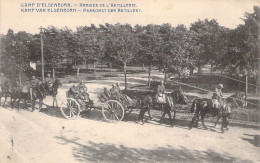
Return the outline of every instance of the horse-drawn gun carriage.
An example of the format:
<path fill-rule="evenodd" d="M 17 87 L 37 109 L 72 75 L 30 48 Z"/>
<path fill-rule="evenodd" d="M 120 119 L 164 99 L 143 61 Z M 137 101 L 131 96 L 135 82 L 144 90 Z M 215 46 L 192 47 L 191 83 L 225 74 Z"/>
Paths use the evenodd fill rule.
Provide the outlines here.
<path fill-rule="evenodd" d="M 112 121 L 116 122 L 117 121 L 121 121 L 124 117 L 125 113 L 128 109 L 127 110 L 126 102 L 119 101 L 115 99 L 111 98 L 105 101 L 100 99 L 96 101 L 92 102 L 94 101 L 87 99 L 76 98 L 70 95 L 69 92 L 66 92 L 66 99 L 62 100 L 61 102 L 60 109 L 65 118 L 70 119 L 74 119 L 78 116 L 79 116 L 82 111 L 89 111 L 93 109 L 101 109 L 102 111 L 103 118 L 108 121 Z"/>

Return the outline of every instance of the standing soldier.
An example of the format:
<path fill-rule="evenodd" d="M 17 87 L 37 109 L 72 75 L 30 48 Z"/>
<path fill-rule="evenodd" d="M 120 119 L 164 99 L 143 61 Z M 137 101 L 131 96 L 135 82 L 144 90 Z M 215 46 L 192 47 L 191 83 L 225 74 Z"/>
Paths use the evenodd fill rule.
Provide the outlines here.
<path fill-rule="evenodd" d="M 30 93 L 31 99 L 32 101 L 33 97 L 36 97 L 36 93 L 35 92 L 36 90 L 39 85 L 40 81 L 34 76 L 32 76 L 32 78 L 30 82 Z"/>
<path fill-rule="evenodd" d="M 47 74 L 47 77 L 45 78 L 45 82 L 47 85 L 48 93 L 50 93 L 52 89 L 53 83 L 53 81 L 51 77 L 50 78 L 50 74 Z"/>

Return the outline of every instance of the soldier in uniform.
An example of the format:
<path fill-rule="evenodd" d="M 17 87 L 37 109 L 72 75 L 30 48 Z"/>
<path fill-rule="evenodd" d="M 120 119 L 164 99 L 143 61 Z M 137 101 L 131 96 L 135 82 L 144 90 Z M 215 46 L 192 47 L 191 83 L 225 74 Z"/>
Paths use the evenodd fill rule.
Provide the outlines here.
<path fill-rule="evenodd" d="M 80 81 L 80 82 L 77 87 L 77 88 L 79 92 L 79 96 L 81 99 L 88 100 L 90 101 L 89 96 L 89 94 L 87 92 L 87 88 L 84 84 L 83 81 Z"/>
<path fill-rule="evenodd" d="M 77 87 L 76 87 L 74 83 L 73 85 L 69 90 L 69 98 L 72 94 L 73 98 L 75 98 L 75 99 L 79 98 L 78 95 L 79 97 L 79 92 Z"/>
<path fill-rule="evenodd" d="M 99 97 L 100 100 L 104 102 L 110 99 L 111 95 L 111 94 L 107 88 L 105 86 L 104 91 Z"/>
<path fill-rule="evenodd" d="M 156 102 L 163 103 L 165 102 L 165 94 L 164 94 L 166 90 L 164 85 L 163 81 L 161 81 L 157 88 L 156 97 L 154 98 L 158 101 Z"/>
<path fill-rule="evenodd" d="M 120 101 L 121 100 L 121 96 L 119 92 L 118 87 L 117 88 L 115 84 L 112 84 L 112 88 L 110 89 L 111 97 L 116 100 Z"/>
<path fill-rule="evenodd" d="M 50 74 L 47 74 L 47 77 L 45 78 L 45 82 L 47 85 L 48 92 L 51 92 L 53 84 L 53 81 L 51 77 L 50 78 Z"/>
<path fill-rule="evenodd" d="M 31 99 L 32 101 L 33 97 L 36 97 L 36 92 L 35 94 L 36 88 L 37 90 L 40 83 L 40 81 L 34 76 L 32 76 L 32 78 L 30 82 L 30 93 Z"/>
<path fill-rule="evenodd" d="M 224 88 L 223 85 L 224 84 L 220 84 L 215 88 L 215 92 L 213 94 L 212 98 L 213 108 L 219 108 L 223 105 L 222 102 L 221 98 L 223 98 L 222 89 Z"/>

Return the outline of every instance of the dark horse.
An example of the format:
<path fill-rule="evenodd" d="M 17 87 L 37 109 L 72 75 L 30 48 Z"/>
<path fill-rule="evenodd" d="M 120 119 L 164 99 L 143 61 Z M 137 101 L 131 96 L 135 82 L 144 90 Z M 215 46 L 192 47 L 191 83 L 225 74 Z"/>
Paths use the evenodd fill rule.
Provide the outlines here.
<path fill-rule="evenodd" d="M 149 118 L 152 119 L 152 117 L 150 113 L 151 107 L 152 109 L 153 101 L 153 100 L 151 96 L 150 95 L 146 95 L 143 99 L 139 100 L 137 100 L 136 104 L 136 108 L 139 108 L 140 110 L 138 118 L 138 120 L 142 122 L 143 125 L 144 123 L 144 116 L 146 112 L 148 112 Z"/>
<path fill-rule="evenodd" d="M 47 94 L 47 96 L 49 95 L 53 97 L 53 108 L 55 103 L 56 103 L 57 108 L 58 106 L 58 105 L 56 97 L 58 93 L 58 87 L 61 86 L 62 86 L 62 84 L 60 80 L 59 79 L 55 79 L 55 80 L 51 88 L 48 88 L 48 84 L 46 83 L 44 83 L 45 89 L 46 90 L 47 90 L 46 96 Z"/>
<path fill-rule="evenodd" d="M 19 111 L 20 105 L 20 101 L 23 100 L 24 100 L 27 109 L 27 102 L 30 101 L 31 101 L 32 107 L 32 111 L 36 110 L 35 109 L 35 104 L 36 100 L 39 100 L 40 109 L 42 109 L 42 104 L 43 100 L 46 96 L 46 93 L 45 84 L 41 84 L 35 87 L 31 97 L 29 88 L 30 87 L 26 86 L 17 87 L 15 91 L 13 91 L 11 98 L 11 105 L 13 109 L 14 102 L 17 102 L 17 107 Z"/>
<path fill-rule="evenodd" d="M 25 102 L 26 108 L 27 106 L 27 102 L 30 101 L 31 101 L 32 107 L 32 111 L 36 110 L 35 109 L 35 104 L 36 100 L 39 100 L 40 109 L 42 109 L 42 107 L 43 99 L 48 95 L 52 96 L 53 98 L 53 108 L 56 101 L 56 106 L 58 106 L 56 96 L 58 93 L 58 87 L 63 85 L 60 83 L 62 82 L 58 79 L 55 79 L 55 80 L 52 87 L 49 89 L 47 84 L 45 83 L 41 84 L 34 89 L 33 97 L 31 98 L 29 87 L 27 86 L 16 87 L 16 89 L 14 89 L 12 94 L 11 95 L 11 99 L 13 99 L 11 103 L 12 109 L 14 104 L 14 103 L 17 99 L 18 109 L 20 108 L 20 104 L 19 106 L 21 100 L 24 100 Z"/>
<path fill-rule="evenodd" d="M 191 109 L 191 113 L 195 112 L 194 117 L 193 117 L 189 127 L 190 127 L 190 130 L 193 126 L 194 121 L 196 124 L 196 128 L 198 125 L 198 121 L 200 116 L 201 117 L 201 121 L 204 128 L 204 129 L 208 129 L 207 128 L 204 122 L 204 117 L 205 119 L 206 114 L 211 114 L 218 117 L 218 119 L 222 117 L 223 118 L 221 130 L 223 131 L 224 127 L 227 127 L 228 120 L 228 116 L 231 112 L 231 105 L 228 103 L 223 99 L 221 99 L 222 101 L 222 106 L 218 108 L 213 108 L 213 106 L 212 99 L 202 98 L 204 99 L 195 99 L 192 104 Z"/>
<path fill-rule="evenodd" d="M 11 81 L 10 81 L 6 79 L 1 85 L 0 90 L 0 104 L 1 106 L 1 101 L 2 97 L 6 97 L 5 98 L 3 105 L 4 107 L 7 99 L 7 97 L 11 96 L 12 88 L 12 86 Z"/>

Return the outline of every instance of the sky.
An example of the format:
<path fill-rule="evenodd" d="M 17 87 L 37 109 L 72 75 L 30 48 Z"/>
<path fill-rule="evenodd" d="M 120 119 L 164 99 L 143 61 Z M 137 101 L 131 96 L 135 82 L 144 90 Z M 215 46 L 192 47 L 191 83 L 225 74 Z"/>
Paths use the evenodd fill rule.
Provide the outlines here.
<path fill-rule="evenodd" d="M 240 24 L 243 24 L 242 17 L 245 12 L 253 12 L 253 6 L 256 5 L 260 6 L 260 0 L 0 0 L 0 34 L 6 34 L 9 28 L 14 30 L 14 32 L 25 31 L 34 34 L 40 32 L 39 27 L 47 27 L 51 25 L 61 28 L 66 26 L 75 31 L 77 26 L 83 26 L 93 24 L 97 25 L 106 23 L 115 24 L 119 22 L 123 24 L 127 23 L 133 25 L 140 24 L 140 25 L 169 23 L 176 27 L 179 24 L 184 24 L 187 28 L 192 23 L 199 19 L 203 20 L 207 18 L 210 19 L 217 19 L 218 23 L 223 26 L 234 29 Z M 37 3 L 69 3 L 74 7 L 75 5 L 77 9 L 84 9 L 79 7 L 79 3 L 90 4 L 107 4 L 111 3 L 122 4 L 136 4 L 136 8 L 142 11 L 138 13 L 107 13 L 109 12 L 97 13 L 80 12 L 72 13 L 51 13 L 47 12 L 43 13 L 31 12 L 21 12 L 21 6 L 26 3 L 33 3 L 37 6 Z"/>

